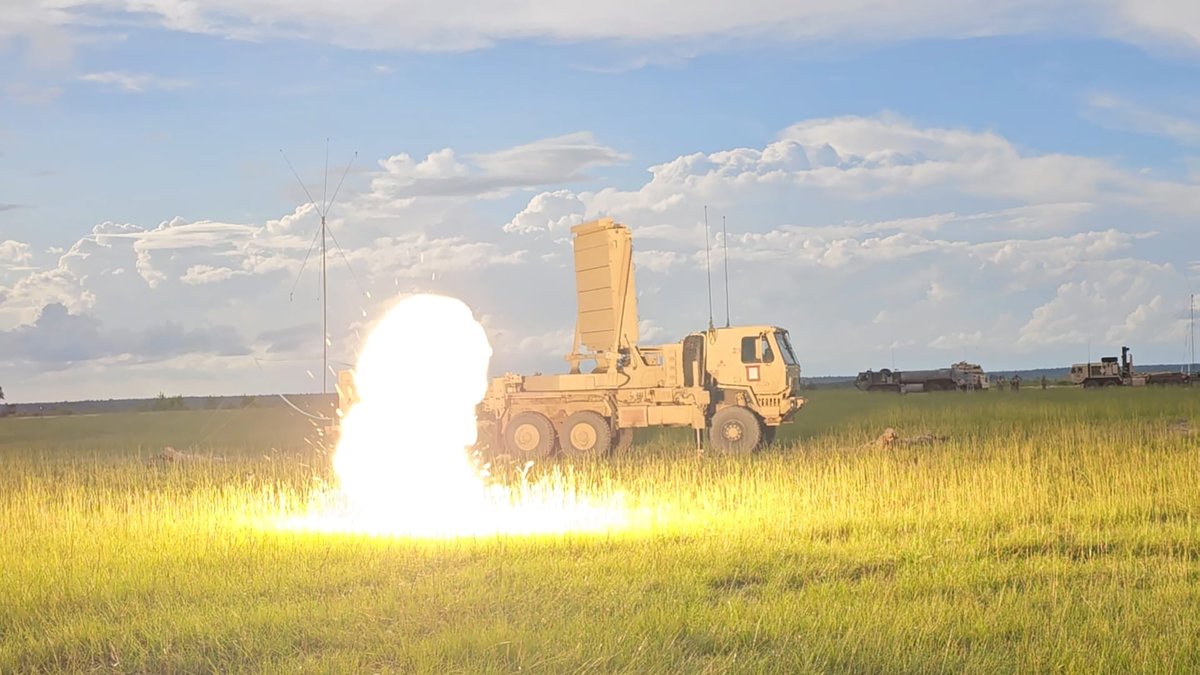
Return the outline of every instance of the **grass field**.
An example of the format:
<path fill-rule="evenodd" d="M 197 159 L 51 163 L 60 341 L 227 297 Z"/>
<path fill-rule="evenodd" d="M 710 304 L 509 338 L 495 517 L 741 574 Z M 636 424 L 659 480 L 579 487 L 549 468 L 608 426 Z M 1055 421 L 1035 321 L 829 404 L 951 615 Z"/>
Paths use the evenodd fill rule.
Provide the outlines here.
<path fill-rule="evenodd" d="M 1198 672 L 1200 664 L 1200 391 L 1139 390 L 1095 391 L 1063 390 L 896 396 L 820 390 L 775 446 L 749 458 L 697 457 L 685 434 L 645 434 L 634 457 L 573 467 L 569 478 L 584 492 L 619 488 L 631 508 L 656 515 L 645 526 L 613 533 L 431 540 L 283 532 L 264 524 L 329 479 L 329 457 L 309 443 L 309 422 L 284 410 L 244 410 L 0 420 L 0 672 L 76 671 L 619 672 Z M 884 449 L 865 444 L 890 425 L 907 437 L 927 432 L 946 441 Z M 148 460 L 166 444 L 226 460 L 169 465 Z"/>

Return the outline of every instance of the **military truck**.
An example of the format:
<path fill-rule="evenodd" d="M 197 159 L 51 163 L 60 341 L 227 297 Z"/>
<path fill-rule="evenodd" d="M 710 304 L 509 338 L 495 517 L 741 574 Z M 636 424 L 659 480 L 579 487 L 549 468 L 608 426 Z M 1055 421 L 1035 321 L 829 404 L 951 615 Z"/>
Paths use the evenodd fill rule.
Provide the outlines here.
<path fill-rule="evenodd" d="M 1082 364 L 1073 364 L 1070 371 L 1069 378 L 1073 384 L 1078 384 L 1085 388 L 1109 387 L 1114 386 L 1142 386 L 1146 384 L 1146 378 L 1134 373 L 1130 348 L 1123 346 L 1120 359 L 1116 357 L 1102 357 L 1099 363 L 1090 362 Z"/>
<path fill-rule="evenodd" d="M 799 396 L 800 367 L 786 330 L 773 324 L 714 328 L 692 333 L 674 344 L 640 345 L 631 231 L 608 217 L 572 227 L 577 297 L 576 327 L 572 352 L 566 356 L 570 371 L 556 375 L 507 375 L 492 380 L 478 410 L 481 443 L 518 458 L 540 458 L 559 452 L 571 455 L 601 455 L 630 446 L 634 429 L 660 426 L 693 428 L 699 444 L 706 433 L 712 449 L 724 453 L 747 453 L 772 440 L 779 426 L 789 422 L 806 401 Z"/>
<path fill-rule="evenodd" d="M 869 370 L 860 372 L 856 378 L 855 387 L 863 391 L 905 393 L 943 391 L 970 391 L 988 388 L 988 379 L 982 368 L 977 364 L 971 364 L 964 361 L 954 364 L 948 368 L 929 370 L 903 371 L 887 369 L 877 371 Z"/>
<path fill-rule="evenodd" d="M 746 453 L 772 441 L 779 426 L 789 422 L 806 401 L 799 396 L 800 368 L 786 329 L 771 325 L 713 327 L 687 335 L 680 342 L 658 345 L 640 345 L 631 231 L 608 217 L 572 227 L 577 301 L 575 336 L 567 374 L 523 375 L 509 373 L 492 380 L 477 410 L 480 448 L 494 455 L 505 454 L 517 460 L 544 458 L 557 452 L 580 456 L 600 456 L 630 447 L 634 429 L 663 426 L 692 428 L 699 445 L 707 434 L 710 448 L 722 453 Z M 357 398 L 351 371 L 338 374 L 339 411 L 344 413 Z"/>
<path fill-rule="evenodd" d="M 1191 377 L 1187 374 L 1176 372 L 1137 373 L 1134 369 L 1132 353 L 1129 347 L 1123 346 L 1121 350 L 1121 357 L 1103 357 L 1099 363 L 1072 364 L 1069 376 L 1071 382 L 1089 388 L 1118 386 L 1173 385 L 1191 385 Z"/>

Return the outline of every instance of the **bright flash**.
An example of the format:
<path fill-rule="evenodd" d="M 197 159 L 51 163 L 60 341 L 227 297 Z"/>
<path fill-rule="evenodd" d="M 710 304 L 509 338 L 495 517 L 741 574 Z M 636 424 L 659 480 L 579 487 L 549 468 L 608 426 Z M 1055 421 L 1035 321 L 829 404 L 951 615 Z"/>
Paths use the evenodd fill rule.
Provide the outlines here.
<path fill-rule="evenodd" d="M 561 476 L 512 487 L 489 483 L 468 452 L 477 439 L 475 408 L 486 392 L 488 363 L 492 354 L 485 332 L 466 305 L 457 299 L 432 295 L 414 295 L 401 300 L 383 318 L 368 337 L 354 372 L 359 401 L 346 413 L 333 461 L 339 489 L 311 507 L 308 515 L 285 523 L 286 528 L 422 536 L 448 536 L 502 533 L 534 533 L 610 529 L 621 526 L 624 517 L 611 496 L 601 502 L 579 494 Z"/>

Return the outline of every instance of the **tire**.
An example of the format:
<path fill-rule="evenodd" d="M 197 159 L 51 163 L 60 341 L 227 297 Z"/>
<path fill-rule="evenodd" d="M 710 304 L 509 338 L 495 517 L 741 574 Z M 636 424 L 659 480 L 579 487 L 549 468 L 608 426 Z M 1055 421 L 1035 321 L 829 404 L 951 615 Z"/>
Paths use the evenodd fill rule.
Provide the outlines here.
<path fill-rule="evenodd" d="M 601 457 L 609 454 L 613 441 L 611 428 L 607 419 L 598 413 L 590 411 L 581 411 L 569 415 L 563 423 L 560 435 L 560 444 L 563 452 L 572 457 Z"/>
<path fill-rule="evenodd" d="M 750 454 L 760 445 L 762 438 L 762 424 L 756 415 L 746 408 L 738 406 L 722 408 L 712 418 L 709 430 L 710 445 L 717 454 Z"/>
<path fill-rule="evenodd" d="M 504 438 L 507 454 L 522 461 L 542 459 L 551 455 L 554 449 L 556 436 L 553 424 L 545 416 L 535 412 L 522 412 L 513 417 L 505 428 Z"/>

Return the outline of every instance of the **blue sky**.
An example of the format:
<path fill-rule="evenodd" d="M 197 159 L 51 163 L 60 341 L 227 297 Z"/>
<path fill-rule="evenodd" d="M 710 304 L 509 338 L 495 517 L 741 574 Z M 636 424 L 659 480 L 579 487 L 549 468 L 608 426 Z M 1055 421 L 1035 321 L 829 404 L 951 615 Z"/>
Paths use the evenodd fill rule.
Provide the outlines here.
<path fill-rule="evenodd" d="M 794 330 L 807 374 L 851 373 L 896 358 L 900 366 L 929 367 L 967 358 L 994 369 L 1067 365 L 1091 342 L 1097 354 L 1130 343 L 1142 361 L 1179 361 L 1187 350 L 1186 312 L 1200 203 L 1200 15 L 1186 2 L 1010 5 L 850 3 L 748 4 L 736 15 L 713 3 L 653 3 L 632 19 L 623 4 L 571 13 L 534 0 L 487 6 L 459 0 L 432 15 L 406 3 L 290 4 L 286 11 L 261 0 L 221 0 L 202 10 L 169 0 L 144 3 L 22 0 L 0 12 L 0 205 L 0 370 L 25 384 L 0 383 L 14 400 L 312 389 L 314 294 L 288 301 L 315 221 L 278 150 L 283 149 L 318 193 L 328 137 L 333 174 L 359 153 L 332 217 L 355 274 L 333 265 L 331 341 L 347 362 L 370 321 L 398 292 L 433 291 L 463 295 L 493 334 L 497 368 L 555 370 L 573 321 L 565 236 L 569 223 L 608 214 L 634 227 L 647 335 L 669 341 L 703 326 L 701 209 L 729 217 L 731 273 L 745 320 L 777 322 Z M 77 335 L 82 343 L 44 349 L 50 331 Z M 311 266 L 300 277 L 301 290 L 315 285 Z"/>

